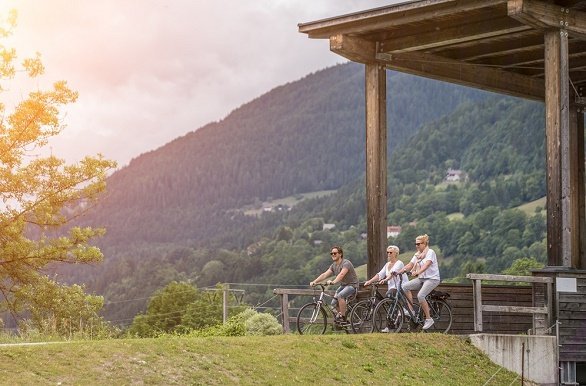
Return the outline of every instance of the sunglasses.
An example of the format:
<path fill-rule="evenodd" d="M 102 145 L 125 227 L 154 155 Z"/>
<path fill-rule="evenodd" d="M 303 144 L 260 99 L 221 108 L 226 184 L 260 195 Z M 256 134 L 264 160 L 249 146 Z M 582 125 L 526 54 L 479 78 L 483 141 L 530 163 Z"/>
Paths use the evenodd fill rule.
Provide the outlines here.
<path fill-rule="evenodd" d="M 331 254 L 332 256 L 340 253 L 338 252 L 330 252 L 330 256 Z"/>
<path fill-rule="evenodd" d="M 415 243 L 416 246 L 418 246 L 422 244 L 423 243 Z"/>

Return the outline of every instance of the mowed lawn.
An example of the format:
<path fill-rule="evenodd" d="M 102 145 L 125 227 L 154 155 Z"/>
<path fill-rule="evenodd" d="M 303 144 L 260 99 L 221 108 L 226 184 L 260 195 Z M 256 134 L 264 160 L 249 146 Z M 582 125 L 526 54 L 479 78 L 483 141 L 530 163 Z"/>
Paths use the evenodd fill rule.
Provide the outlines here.
<path fill-rule="evenodd" d="M 260 337 L 165 337 L 153 339 L 129 339 L 94 341 L 79 341 L 26 346 L 0 346 L 0 384 L 5 385 L 305 385 L 312 384 L 365 385 L 496 385 L 511 384 L 518 376 L 499 367 L 462 337 L 437 334 L 378 334 L 307 336 L 291 335 Z"/>

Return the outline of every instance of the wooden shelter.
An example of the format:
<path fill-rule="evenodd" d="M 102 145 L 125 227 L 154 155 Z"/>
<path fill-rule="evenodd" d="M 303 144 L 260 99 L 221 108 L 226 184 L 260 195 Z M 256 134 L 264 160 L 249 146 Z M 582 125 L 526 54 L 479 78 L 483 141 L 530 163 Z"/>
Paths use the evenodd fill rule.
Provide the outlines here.
<path fill-rule="evenodd" d="M 547 233 L 548 267 L 541 275 L 576 279 L 576 292 L 586 294 L 586 232 L 584 170 L 584 108 L 586 100 L 586 0 L 420 0 L 401 3 L 297 25 L 300 31 L 312 38 L 329 40 L 330 50 L 348 59 L 365 65 L 366 121 L 366 178 L 368 241 L 368 277 L 374 275 L 385 260 L 387 201 L 387 162 L 386 69 L 393 70 L 510 95 L 545 102 L 546 121 Z M 560 352 L 560 361 L 586 362 L 586 343 L 579 348 L 570 353 Z M 565 315 L 570 318 L 579 317 L 586 323 L 586 304 L 579 301 L 569 307 L 580 314 Z M 568 334 L 573 343 L 580 333 L 575 329 Z M 558 308 L 557 320 L 563 319 Z"/>

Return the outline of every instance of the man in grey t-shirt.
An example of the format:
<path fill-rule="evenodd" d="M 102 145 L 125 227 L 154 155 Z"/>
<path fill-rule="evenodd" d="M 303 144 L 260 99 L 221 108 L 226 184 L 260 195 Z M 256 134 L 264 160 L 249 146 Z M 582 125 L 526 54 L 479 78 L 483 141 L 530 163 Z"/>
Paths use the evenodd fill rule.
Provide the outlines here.
<path fill-rule="evenodd" d="M 310 282 L 310 286 L 313 286 L 317 283 L 331 276 L 335 276 L 334 280 L 328 280 L 326 284 L 330 285 L 340 283 L 340 287 L 336 291 L 332 304 L 339 311 L 335 318 L 339 321 L 345 320 L 345 318 L 347 307 L 347 299 L 356 293 L 358 286 L 358 278 L 353 265 L 351 262 L 343 257 L 343 251 L 341 247 L 333 246 L 330 253 L 333 261 L 332 265 L 324 272 L 317 277 L 314 281 Z"/>

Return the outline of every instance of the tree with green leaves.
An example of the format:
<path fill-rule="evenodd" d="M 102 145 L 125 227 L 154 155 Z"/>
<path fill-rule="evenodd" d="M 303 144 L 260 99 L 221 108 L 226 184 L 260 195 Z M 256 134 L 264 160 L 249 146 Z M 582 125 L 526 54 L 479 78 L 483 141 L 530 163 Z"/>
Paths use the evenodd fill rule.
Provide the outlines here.
<path fill-rule="evenodd" d="M 112 161 L 106 160 L 101 156 L 87 157 L 78 163 L 70 165 L 45 150 L 49 139 L 60 134 L 63 129 L 59 108 L 76 101 L 78 94 L 69 88 L 65 81 L 57 81 L 49 91 L 34 90 L 21 100 L 15 102 L 6 96 L 6 103 L 0 103 L 0 194 L 1 201 L 0 206 L 0 310 L 9 310 L 17 321 L 24 312 L 28 312 L 40 327 L 43 316 L 51 315 L 55 318 L 69 317 L 73 309 L 87 318 L 95 316 L 103 300 L 99 298 L 85 295 L 79 286 L 70 287 L 48 278 L 48 270 L 58 263 L 78 264 L 99 262 L 103 257 L 99 249 L 89 244 L 91 239 L 104 233 L 104 229 L 84 228 L 71 226 L 71 221 L 84 213 L 97 199 L 99 194 L 104 190 L 107 173 L 117 165 Z M 13 10 L 0 24 L 0 94 L 21 77 L 34 78 L 43 74 L 44 68 L 39 55 L 19 61 L 16 49 L 7 47 L 3 44 L 12 33 L 16 24 L 17 14 Z M 77 299 L 68 303 L 63 301 L 72 297 Z M 78 327 L 83 324 L 78 321 L 73 325 Z M 52 319 L 58 327 L 60 320 Z M 87 306 L 79 308 L 82 303 Z"/>
<path fill-rule="evenodd" d="M 149 301 L 145 314 L 137 315 L 128 331 L 132 335 L 142 337 L 151 337 L 166 333 L 183 333 L 193 330 L 197 330 L 223 323 L 223 298 L 220 291 L 202 292 L 189 283 L 173 281 L 155 293 Z M 241 311 L 246 307 L 231 307 L 231 313 L 237 313 Z M 230 295 L 229 301 L 234 302 L 234 296 Z M 216 289 L 221 291 L 221 286 Z"/>
<path fill-rule="evenodd" d="M 544 264 L 539 262 L 533 258 L 527 257 L 523 257 L 517 259 L 513 261 L 509 268 L 502 271 L 502 274 L 508 275 L 519 276 L 532 276 L 532 271 L 542 269 L 544 266 Z"/>

